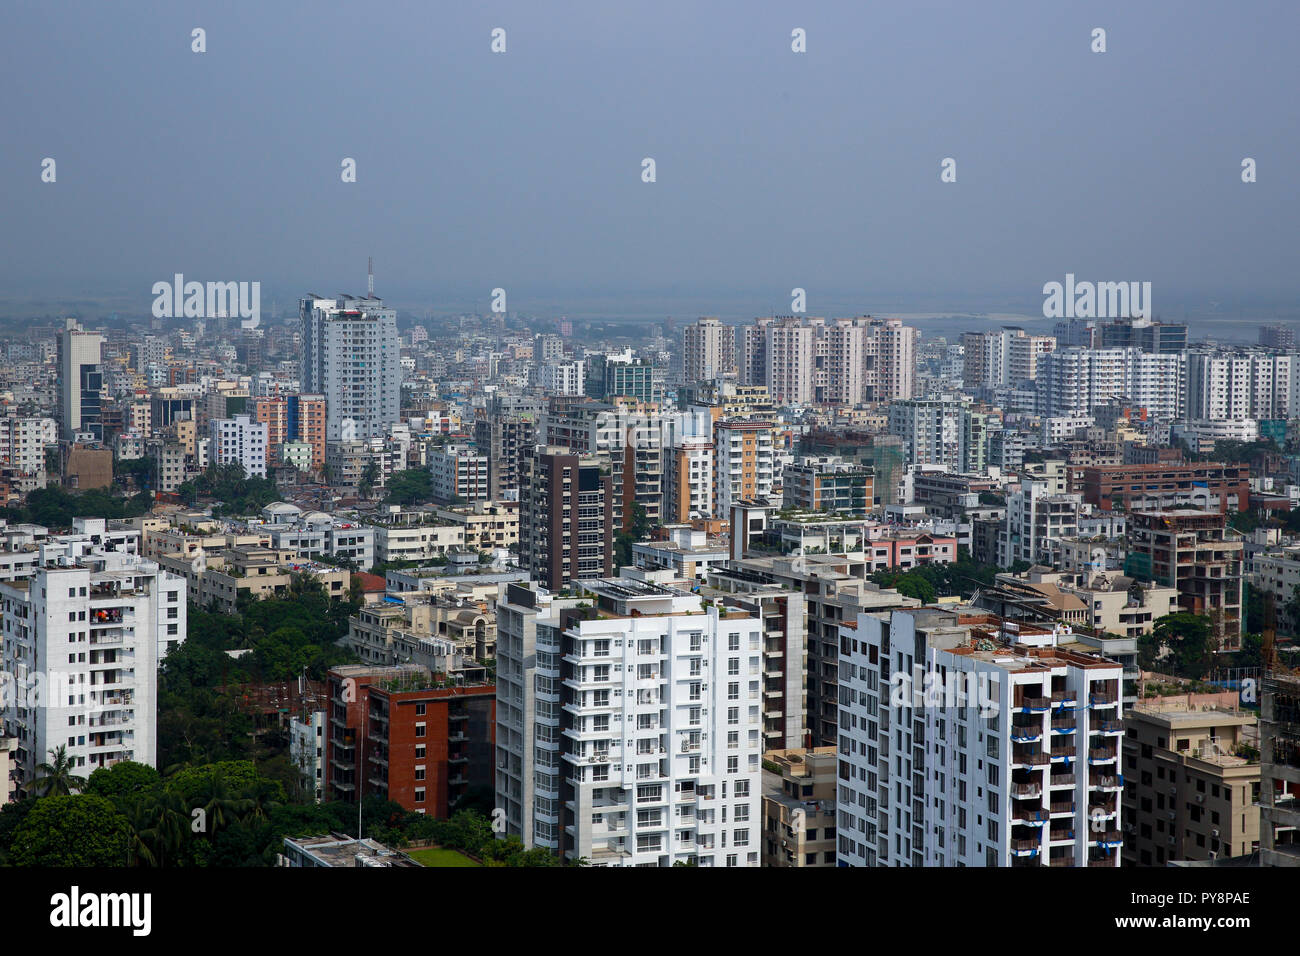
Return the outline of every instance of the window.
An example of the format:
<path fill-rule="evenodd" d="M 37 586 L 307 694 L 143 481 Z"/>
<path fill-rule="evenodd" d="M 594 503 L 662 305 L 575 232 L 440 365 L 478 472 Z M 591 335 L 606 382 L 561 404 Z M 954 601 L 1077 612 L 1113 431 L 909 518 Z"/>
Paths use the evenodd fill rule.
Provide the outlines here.
<path fill-rule="evenodd" d="M 414 802 L 419 803 L 425 802 L 425 796 L 426 792 L 425 788 L 416 788 Z"/>
<path fill-rule="evenodd" d="M 415 729 L 415 736 L 418 738 L 422 738 L 426 736 L 426 724 L 423 722 L 417 722 Z"/>
<path fill-rule="evenodd" d="M 422 716 L 426 715 L 426 710 L 427 706 L 426 703 L 421 702 L 415 704 L 415 712 L 417 716 Z"/>

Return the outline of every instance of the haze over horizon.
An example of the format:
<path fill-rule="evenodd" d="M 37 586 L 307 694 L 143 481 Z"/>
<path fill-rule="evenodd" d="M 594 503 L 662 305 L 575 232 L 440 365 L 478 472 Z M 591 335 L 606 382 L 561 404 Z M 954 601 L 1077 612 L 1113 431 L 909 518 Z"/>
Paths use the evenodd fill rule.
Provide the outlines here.
<path fill-rule="evenodd" d="M 1072 272 L 1082 279 L 1153 282 L 1156 315 L 1195 322 L 1300 321 L 1295 233 L 1300 203 L 1291 168 L 1300 152 L 1299 108 L 1276 93 L 1300 86 L 1292 45 L 1300 10 L 1281 0 L 1240 5 L 998 2 L 975 6 L 924 1 L 889 10 L 836 1 L 808 11 L 773 3 L 570 3 L 553 10 L 507 1 L 484 12 L 399 2 L 362 7 L 326 0 L 303 16 L 289 10 L 138 3 L 122 8 L 77 2 L 12 10 L 0 67 L 12 92 L 3 108 L 8 148 L 0 154 L 0 202 L 13 225 L 0 239 L 0 314 L 18 318 L 74 298 L 148 316 L 151 284 L 180 272 L 195 280 L 260 280 L 265 304 L 287 307 L 304 292 L 364 291 L 366 256 L 375 256 L 378 294 L 414 312 L 488 311 L 491 288 L 505 287 L 512 313 L 623 318 L 716 314 L 731 320 L 789 312 L 791 288 L 806 289 L 808 314 L 1040 313 L 1042 285 Z M 957 182 L 940 182 L 940 160 L 957 159 Z M 1241 182 L 1242 157 L 1258 161 L 1258 182 Z M 1107 52 L 1089 50 L 1092 28 L 1107 29 Z M 790 51 L 792 28 L 807 30 L 807 53 Z M 490 52 L 492 28 L 507 30 L 507 52 Z M 357 160 L 357 182 L 340 181 L 342 158 Z M 57 160 L 57 182 L 41 182 L 42 158 Z M 656 159 L 657 182 L 641 182 L 642 158 Z M 207 52 L 191 52 L 190 30 L 206 30 Z"/>

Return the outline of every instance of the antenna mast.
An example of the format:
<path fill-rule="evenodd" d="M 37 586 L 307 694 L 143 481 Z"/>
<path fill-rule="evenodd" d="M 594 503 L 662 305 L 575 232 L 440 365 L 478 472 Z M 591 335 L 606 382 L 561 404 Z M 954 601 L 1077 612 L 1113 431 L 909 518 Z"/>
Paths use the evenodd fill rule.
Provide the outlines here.
<path fill-rule="evenodd" d="M 373 265 L 373 257 L 368 257 L 368 297 L 373 299 L 374 288 Z"/>

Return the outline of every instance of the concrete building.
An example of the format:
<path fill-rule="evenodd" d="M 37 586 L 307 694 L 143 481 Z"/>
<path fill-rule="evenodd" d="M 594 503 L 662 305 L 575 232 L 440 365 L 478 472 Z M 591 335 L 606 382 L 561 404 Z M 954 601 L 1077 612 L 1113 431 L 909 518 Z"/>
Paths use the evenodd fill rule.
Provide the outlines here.
<path fill-rule="evenodd" d="M 874 479 L 870 469 L 853 467 L 833 459 L 807 460 L 786 466 L 782 475 L 782 507 L 813 511 L 834 512 L 850 516 L 864 517 L 873 509 L 874 493 Z"/>
<path fill-rule="evenodd" d="M 582 457 L 562 447 L 537 446 L 532 456 L 525 459 L 521 479 L 519 562 L 542 586 L 559 591 L 578 578 L 607 576 L 612 573 L 614 521 L 613 505 L 614 489 L 610 476 L 603 473 L 599 459 Z"/>
<path fill-rule="evenodd" d="M 1236 694 L 1229 693 L 1232 704 L 1206 698 L 1213 695 L 1189 695 L 1138 702 L 1125 716 L 1124 779 L 1125 852 L 1128 861 L 1139 866 L 1163 866 L 1175 861 L 1202 861 L 1250 854 L 1260 847 L 1260 770 L 1256 716 L 1236 708 Z"/>
<path fill-rule="evenodd" d="M 492 683 L 456 681 L 414 665 L 375 669 L 364 665 L 347 665 L 330 669 L 328 677 L 330 704 L 325 739 L 327 757 L 325 790 L 328 799 L 356 803 L 359 797 L 375 796 L 401 804 L 404 809 L 444 819 L 471 788 L 492 786 L 495 725 L 495 687 Z"/>
<path fill-rule="evenodd" d="M 1003 625 L 994 617 L 928 608 L 887 614 L 861 614 L 841 626 L 837 859 L 840 866 L 947 866 L 1032 867 L 1119 866 L 1122 846 L 1118 739 L 1124 731 L 1118 710 L 1121 669 L 1117 663 L 1060 648 L 1070 629 Z"/>
<path fill-rule="evenodd" d="M 74 319 L 67 319 L 64 327 L 57 335 L 57 353 L 60 437 L 68 441 L 80 440 L 83 435 L 90 441 L 101 441 L 103 437 L 101 408 L 103 384 L 102 354 L 103 334 L 84 330 Z"/>
<path fill-rule="evenodd" d="M 998 566 L 1009 567 L 1019 561 L 1059 567 L 1060 541 L 1077 535 L 1080 517 L 1081 495 L 1054 493 L 1049 480 L 1028 479 L 1022 482 L 1021 489 L 1007 496 L 1006 517 L 999 535 Z"/>
<path fill-rule="evenodd" d="M 729 515 L 733 503 L 742 500 L 766 499 L 771 495 L 775 481 L 775 456 L 772 423 L 765 421 L 737 421 L 723 420 L 715 426 L 716 491 L 715 514 Z"/>
<path fill-rule="evenodd" d="M 1266 866 L 1300 867 L 1300 675 L 1289 669 L 1267 661 L 1261 687 L 1260 733 L 1261 769 L 1260 798 L 1260 839 L 1261 863 Z"/>
<path fill-rule="evenodd" d="M 704 317 L 682 328 L 682 380 L 687 383 L 705 381 L 720 377 L 735 368 L 735 328 L 722 323 L 716 318 Z"/>
<path fill-rule="evenodd" d="M 488 457 L 463 445 L 449 445 L 429 455 L 429 467 L 433 500 L 441 504 L 463 504 L 488 501 L 490 488 Z"/>
<path fill-rule="evenodd" d="M 18 741 L 12 751 L 15 782 L 20 789 L 34 779 L 38 765 L 49 760 L 49 752 L 63 746 L 78 776 L 125 759 L 156 766 L 157 669 L 166 653 L 185 639 L 186 607 L 183 582 L 138 556 L 103 550 L 83 541 L 60 547 L 43 546 L 43 560 L 29 577 L 0 583 L 4 641 L 1 670 L 16 682 L 4 702 L 2 736 Z"/>
<path fill-rule="evenodd" d="M 836 866 L 836 818 L 837 758 L 834 746 L 814 749 L 783 749 L 764 752 L 763 795 L 763 842 L 762 862 L 765 867 L 811 868 Z"/>
<path fill-rule="evenodd" d="M 1134 512 L 1130 515 L 1130 552 L 1125 571 L 1137 577 L 1177 589 L 1182 610 L 1210 616 L 1214 635 L 1223 651 L 1240 649 L 1243 628 L 1242 597 L 1242 564 L 1244 547 L 1241 534 L 1228 526 L 1225 514 L 1188 507 L 1158 511 Z"/>
<path fill-rule="evenodd" d="M 362 298 L 343 295 L 330 299 L 309 295 L 299 301 L 303 352 L 300 381 L 303 392 L 323 394 L 325 401 L 325 441 L 341 441 L 385 436 L 390 425 L 398 421 L 401 377 L 399 341 L 396 326 L 396 310 L 383 307 L 383 300 L 372 296 Z"/>
<path fill-rule="evenodd" d="M 595 866 L 670 866 L 677 862 L 696 862 L 701 866 L 758 866 L 760 854 L 761 624 L 751 616 L 702 608 L 698 596 L 621 577 L 580 582 L 578 599 L 564 599 L 520 585 L 506 586 L 499 604 L 498 704 L 496 805 L 505 810 L 506 832 L 520 837 L 526 845 L 550 848 L 566 859 L 584 858 Z"/>
<path fill-rule="evenodd" d="M 248 415 L 237 415 L 231 419 L 211 419 L 209 423 L 209 461 L 218 466 L 234 463 L 240 464 L 246 477 L 266 478 L 267 474 L 268 427 L 266 423 L 252 421 Z"/>

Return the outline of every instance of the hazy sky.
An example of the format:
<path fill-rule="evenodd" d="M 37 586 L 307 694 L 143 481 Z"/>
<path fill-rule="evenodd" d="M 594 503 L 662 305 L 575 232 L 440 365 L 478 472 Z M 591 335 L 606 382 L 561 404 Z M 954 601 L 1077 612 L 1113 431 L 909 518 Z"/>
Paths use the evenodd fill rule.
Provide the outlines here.
<path fill-rule="evenodd" d="M 1042 283 L 1065 278 L 1152 281 L 1156 313 L 1186 301 L 1299 303 L 1300 2 L 1238 2 L 943 2 L 634 0 L 494 2 L 50 2 L 8 4 L 1 41 L 0 300 L 34 295 L 127 295 L 147 315 L 152 283 L 182 271 L 189 280 L 261 280 L 266 304 L 306 292 L 363 291 L 366 255 L 376 257 L 377 291 L 395 301 L 486 311 L 492 287 L 505 287 L 510 309 L 742 315 L 789 311 L 791 287 L 806 288 L 809 314 L 985 309 L 1000 301 L 1040 306 Z M 1242 157 L 1258 161 L 1258 183 L 1241 183 Z M 507 30 L 507 53 L 490 52 L 492 28 Z M 42 158 L 57 160 L 57 183 L 41 183 Z M 957 183 L 939 181 L 944 157 L 957 160 Z M 191 53 L 192 28 L 206 29 L 207 53 Z M 1090 51 L 1092 28 L 1106 29 L 1107 53 Z M 342 158 L 357 160 L 357 183 L 341 182 Z M 656 159 L 657 183 L 641 182 L 642 158 Z M 793 28 L 807 30 L 807 53 L 791 52 Z"/>

